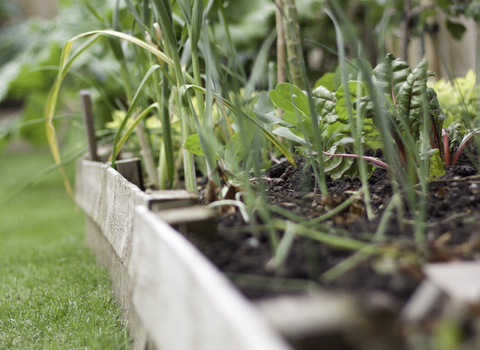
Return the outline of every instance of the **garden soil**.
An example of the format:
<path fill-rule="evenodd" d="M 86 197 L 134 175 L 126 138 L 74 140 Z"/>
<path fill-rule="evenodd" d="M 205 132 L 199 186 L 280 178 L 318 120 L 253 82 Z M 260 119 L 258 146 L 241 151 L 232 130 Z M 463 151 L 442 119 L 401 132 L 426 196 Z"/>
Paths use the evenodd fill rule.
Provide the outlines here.
<path fill-rule="evenodd" d="M 220 215 L 218 221 L 218 240 L 206 241 L 199 237 L 188 237 L 219 269 L 226 273 L 244 294 L 253 300 L 288 293 L 301 293 L 315 289 L 354 292 L 359 298 L 375 291 L 387 294 L 400 309 L 410 296 L 423 278 L 422 265 L 427 262 L 475 259 L 480 243 L 480 177 L 473 163 L 478 158 L 474 148 L 470 147 L 470 156 L 463 155 L 455 166 L 447 167 L 445 175 L 429 183 L 428 192 L 426 243 L 420 246 L 414 243 L 414 221 L 416 213 L 410 213 L 403 197 L 403 213 L 399 216 L 395 209 L 390 217 L 382 243 L 377 243 L 378 250 L 373 254 L 367 254 L 339 273 L 325 273 L 355 253 L 334 248 L 297 234 L 284 264 L 276 268 L 272 267 L 272 248 L 269 238 L 269 231 L 257 216 L 258 229 L 252 229 L 252 225 L 246 224 L 239 212 Z M 361 180 L 348 178 L 336 180 L 327 177 L 329 197 L 323 196 L 315 186 L 315 179 L 311 166 L 300 160 L 297 169 L 285 161 L 275 165 L 266 173 L 262 184 L 266 189 L 266 198 L 270 203 L 309 220 L 327 212 L 326 205 L 335 206 L 357 192 L 361 187 Z M 371 220 L 367 220 L 364 199 L 355 200 L 345 211 L 323 222 L 321 231 L 369 242 L 377 231 L 383 212 L 392 198 L 392 182 L 385 170 L 377 168 L 368 180 L 372 210 L 375 215 Z M 280 237 L 284 232 L 278 231 Z"/>

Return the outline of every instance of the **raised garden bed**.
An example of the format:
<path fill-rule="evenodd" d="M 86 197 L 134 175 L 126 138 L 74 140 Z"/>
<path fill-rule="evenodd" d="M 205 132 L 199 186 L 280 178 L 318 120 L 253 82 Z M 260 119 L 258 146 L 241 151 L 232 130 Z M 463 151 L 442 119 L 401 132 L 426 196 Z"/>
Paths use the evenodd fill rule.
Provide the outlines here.
<path fill-rule="evenodd" d="M 192 205 L 196 198 L 185 191 L 153 191 L 145 193 L 107 165 L 81 159 L 77 164 L 76 201 L 86 213 L 87 241 L 101 263 L 109 269 L 115 292 L 123 307 L 138 349 L 149 343 L 159 348 L 180 349 L 282 349 L 313 349 L 321 345 L 326 349 L 362 349 L 374 346 L 386 349 L 403 349 L 410 325 L 442 314 L 441 310 L 453 300 L 465 305 L 475 299 L 479 288 L 469 282 L 478 272 L 477 263 L 428 265 L 412 264 L 381 273 L 370 258 L 360 259 L 341 276 L 325 282 L 318 277 L 350 256 L 350 252 L 316 243 L 301 237 L 294 243 L 285 269 L 280 275 L 269 268 L 268 239 L 262 235 L 255 237 L 238 213 L 224 215 L 219 220 L 219 226 L 212 225 L 212 212 Z M 458 177 L 470 169 L 467 164 L 448 169 L 446 177 L 431 184 L 432 199 L 429 238 L 423 262 L 476 259 L 474 222 L 476 202 L 460 199 L 474 196 L 476 177 Z M 288 197 L 288 192 L 298 190 L 298 179 L 308 177 L 308 168 L 305 176 L 291 172 L 281 188 L 270 187 L 272 202 L 298 215 L 310 215 L 311 197 L 305 206 L 298 201 L 313 190 L 303 183 L 298 194 Z M 361 228 L 351 234 L 353 238 L 362 239 L 361 233 L 378 226 L 378 222 L 366 222 L 360 214 L 352 218 L 352 210 L 347 210 L 325 222 L 325 228 L 344 229 Z M 329 188 L 334 196 L 346 191 L 358 191 L 359 183 L 348 179 L 342 182 L 330 181 Z M 184 238 L 185 233 L 248 297 L 255 299 L 256 308 L 190 243 Z M 309 276 L 309 263 L 304 261 L 308 247 L 315 247 L 317 270 Z M 371 177 L 372 188 L 388 187 L 388 180 L 381 173 Z M 448 202 L 454 209 L 451 216 L 436 215 L 439 207 L 442 202 L 444 211 Z M 389 235 L 398 234 L 398 220 L 393 216 L 389 228 Z M 445 233 L 455 229 L 459 232 L 451 241 Z M 447 283 L 451 276 L 457 276 L 457 288 Z M 279 175 L 269 174 L 274 180 L 287 172 L 288 165 Z M 379 268 L 388 261 L 377 256 Z M 411 297 L 424 275 L 428 277 Z M 439 188 L 445 188 L 446 194 L 439 195 Z M 404 252 L 414 248 L 405 245 Z M 459 203 L 452 200 L 460 196 Z"/>
<path fill-rule="evenodd" d="M 214 267 L 193 248 L 178 232 L 147 208 L 152 205 L 178 198 L 180 194 L 173 192 L 167 200 L 164 193 L 145 194 L 116 171 L 104 164 L 83 160 L 77 162 L 76 200 L 85 212 L 87 227 L 87 241 L 101 263 L 108 268 L 112 278 L 114 290 L 125 312 L 124 316 L 129 323 L 136 349 L 143 349 L 148 339 L 156 348 L 185 349 L 291 349 L 272 328 Z M 180 192 L 183 201 L 185 192 Z"/>
<path fill-rule="evenodd" d="M 349 294 L 336 295 L 317 290 L 312 294 L 259 300 L 257 309 L 189 242 L 161 218 L 177 204 L 185 212 L 185 198 L 192 198 L 186 191 L 172 191 L 170 197 L 164 192 L 144 193 L 107 165 L 81 159 L 77 164 L 76 200 L 85 212 L 87 224 L 87 241 L 101 264 L 109 269 L 113 282 L 113 288 L 125 311 L 124 316 L 129 323 L 136 348 L 141 349 L 147 342 L 159 348 L 185 349 L 292 349 L 292 344 L 298 349 L 310 349 L 321 345 L 328 349 L 350 348 L 354 344 L 364 344 L 381 341 L 376 337 L 359 337 L 358 334 L 378 334 L 378 325 L 372 322 L 372 317 L 379 310 L 366 310 L 357 299 Z M 203 215 L 198 221 L 209 228 L 210 215 Z M 175 222 L 190 237 L 195 230 Z M 191 207 L 192 212 L 198 211 L 197 207 Z M 170 208 L 161 211 L 162 205 Z"/>

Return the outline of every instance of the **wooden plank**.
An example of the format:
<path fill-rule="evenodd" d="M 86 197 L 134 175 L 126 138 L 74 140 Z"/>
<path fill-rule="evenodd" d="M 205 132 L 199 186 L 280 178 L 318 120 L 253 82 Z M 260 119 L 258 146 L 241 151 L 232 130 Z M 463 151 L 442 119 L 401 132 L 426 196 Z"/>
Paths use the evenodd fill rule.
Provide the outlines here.
<path fill-rule="evenodd" d="M 463 303 L 468 303 L 475 304 L 480 302 L 480 262 L 476 261 L 465 261 L 461 262 L 435 263 L 428 264 L 424 267 L 424 271 L 427 278 L 436 286 L 454 300 Z"/>
<path fill-rule="evenodd" d="M 128 263 L 128 259 L 131 247 L 131 241 L 134 205 L 147 205 L 153 196 L 148 195 L 143 192 L 136 186 L 127 181 L 124 177 L 111 167 L 105 164 L 84 160 L 78 160 L 76 169 L 75 202 L 85 211 L 100 228 L 122 261 Z"/>
<path fill-rule="evenodd" d="M 149 203 L 149 207 L 152 211 L 156 211 L 175 208 L 190 206 L 198 204 L 198 195 L 194 193 L 183 190 L 156 190 L 148 192 L 153 198 Z"/>
<path fill-rule="evenodd" d="M 122 315 L 124 320 L 128 323 L 128 327 L 130 335 L 133 339 L 133 350 L 145 350 L 147 343 L 147 336 L 146 329 L 140 321 L 134 308 L 133 308 L 131 295 L 132 291 L 132 283 L 127 267 L 120 259 L 109 242 L 106 238 L 98 225 L 87 215 L 85 215 L 86 229 L 86 240 L 89 247 L 92 252 L 96 257 L 98 264 L 107 269 L 109 273 L 112 283 L 112 289 L 117 299 L 123 310 Z"/>
<path fill-rule="evenodd" d="M 184 234 L 193 234 L 201 236 L 209 240 L 217 239 L 216 215 L 216 211 L 199 206 L 191 206 L 189 207 L 185 207 L 154 211 L 161 219 L 169 224 L 174 228 Z"/>
<path fill-rule="evenodd" d="M 442 299 L 445 299 L 446 294 L 439 289 L 433 282 L 426 278 L 422 282 L 417 288 L 415 292 L 402 309 L 400 316 L 405 322 L 424 322 L 427 318 L 431 316 L 435 309 L 439 309 Z"/>
<path fill-rule="evenodd" d="M 396 321 L 396 309 L 388 295 L 381 292 L 372 292 L 367 296 L 363 296 L 361 300 L 352 294 L 327 292 L 318 292 L 313 294 L 286 296 L 282 296 L 257 302 L 256 305 L 267 320 L 286 337 L 297 350 L 333 349 L 338 350 L 365 349 L 380 349 L 399 350 L 404 349 L 403 339 Z"/>
<path fill-rule="evenodd" d="M 352 333 L 366 332 L 368 325 L 360 310 L 357 302 L 351 296 L 326 293 L 318 293 L 318 294 L 298 296 L 285 296 L 261 301 L 256 304 L 262 314 L 294 345 L 296 350 L 306 350 L 327 349 L 344 350 L 352 349 Z"/>
<path fill-rule="evenodd" d="M 154 344 L 158 349 L 179 350 L 292 350 L 254 309 L 223 275 L 210 263 L 179 233 L 144 206 L 137 206 L 135 216 L 133 249 L 129 268 L 134 283 L 133 302 L 139 316 Z"/>

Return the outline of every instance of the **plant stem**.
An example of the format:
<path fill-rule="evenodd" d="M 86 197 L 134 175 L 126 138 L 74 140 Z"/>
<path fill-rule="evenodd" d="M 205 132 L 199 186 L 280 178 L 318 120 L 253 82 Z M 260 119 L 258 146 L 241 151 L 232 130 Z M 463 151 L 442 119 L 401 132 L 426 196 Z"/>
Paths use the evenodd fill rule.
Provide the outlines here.
<path fill-rule="evenodd" d="M 197 193 L 197 189 L 195 173 L 195 167 L 193 155 L 192 153 L 185 149 L 184 145 L 186 141 L 190 134 L 190 127 L 188 114 L 181 100 L 180 92 L 176 91 L 174 94 L 174 100 L 178 110 L 178 114 L 181 124 L 182 147 L 184 168 L 185 186 L 186 190 L 192 192 Z"/>
<path fill-rule="evenodd" d="M 277 85 L 286 81 L 285 68 L 286 70 L 286 53 L 285 38 L 282 14 L 283 4 L 283 0 L 276 0 L 276 19 L 277 41 Z M 279 109 L 280 113 L 283 114 L 283 110 Z"/>
<path fill-rule="evenodd" d="M 286 44 L 288 60 L 288 68 L 292 79 L 292 83 L 304 91 L 305 85 L 302 75 L 301 68 L 301 58 L 298 52 L 298 45 L 301 49 L 300 29 L 296 5 L 294 0 L 284 0 L 284 21 Z"/>
<path fill-rule="evenodd" d="M 149 178 L 153 185 L 158 188 L 159 184 L 158 179 L 158 174 L 153 157 L 151 149 L 143 126 L 140 122 L 136 127 L 136 132 L 137 136 L 141 149 L 141 153 L 145 163 L 145 168 Z M 123 59 L 121 62 L 121 74 L 124 81 L 124 87 L 128 102 L 129 103 L 133 100 L 133 93 L 131 89 L 128 72 L 125 61 Z"/>
<path fill-rule="evenodd" d="M 169 184 L 170 188 L 172 188 L 174 180 L 175 169 L 174 158 L 173 146 L 172 141 L 170 120 L 169 97 L 169 84 L 168 80 L 162 72 L 162 83 L 160 100 L 161 102 L 161 118 L 163 134 L 163 145 L 162 149 L 164 153 L 165 157 L 165 164 L 167 177 Z M 157 89 L 157 95 L 158 93 L 158 87 Z M 162 173 L 163 171 L 162 167 L 161 169 Z"/>
<path fill-rule="evenodd" d="M 339 249 L 346 250 L 359 250 L 367 247 L 371 245 L 371 244 L 361 241 L 345 237 L 341 237 L 332 235 L 315 230 L 312 229 L 299 224 L 294 224 L 296 234 L 298 234 L 318 241 L 329 246 Z M 282 220 L 271 220 L 274 227 L 281 230 L 285 230 L 287 226 L 286 222 Z"/>

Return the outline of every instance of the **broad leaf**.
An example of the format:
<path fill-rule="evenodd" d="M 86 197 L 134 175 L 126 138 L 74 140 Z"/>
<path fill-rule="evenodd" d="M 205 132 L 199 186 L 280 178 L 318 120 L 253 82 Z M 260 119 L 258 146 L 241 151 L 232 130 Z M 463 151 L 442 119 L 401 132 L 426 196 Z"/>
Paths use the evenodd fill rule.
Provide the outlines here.
<path fill-rule="evenodd" d="M 331 91 L 335 91 L 335 86 L 333 82 L 334 77 L 334 73 L 326 73 L 319 79 L 317 81 L 314 86 L 314 90 L 320 86 L 322 86 L 327 89 Z"/>
<path fill-rule="evenodd" d="M 335 110 L 338 115 L 338 121 L 344 123 L 348 123 L 348 114 L 346 108 L 346 103 L 344 87 L 342 84 L 336 93 L 337 103 L 335 107 Z M 357 81 L 349 81 L 348 84 L 350 99 L 350 103 L 354 106 L 358 98 L 365 96 L 367 92 L 365 84 L 361 82 Z M 355 108 L 352 112 L 353 116 L 357 115 Z"/>
<path fill-rule="evenodd" d="M 269 92 L 270 98 L 275 105 L 280 108 L 287 112 L 299 113 L 302 119 L 306 119 L 310 115 L 310 111 L 307 97 L 304 92 L 297 87 L 291 84 L 287 83 L 282 83 L 277 85 L 276 89 Z"/>
<path fill-rule="evenodd" d="M 340 178 L 344 176 L 348 176 L 352 177 L 356 175 L 358 171 L 356 160 L 352 158 L 340 157 L 326 156 L 324 160 L 325 171 L 334 179 Z M 340 153 L 345 153 L 345 149 L 343 145 L 336 144 L 330 148 L 326 153 L 333 154 Z"/>
<path fill-rule="evenodd" d="M 205 156 L 205 155 L 202 150 L 200 142 L 199 135 L 197 134 L 191 134 L 187 139 L 184 145 L 185 149 L 189 151 L 190 153 L 201 156 Z"/>
<path fill-rule="evenodd" d="M 391 100 L 395 99 L 401 86 L 411 72 L 410 66 L 405 62 L 397 58 L 392 54 L 387 54 L 385 58 L 373 71 L 373 81 L 380 91 L 388 95 Z"/>
<path fill-rule="evenodd" d="M 339 119 L 335 112 L 335 108 L 337 101 L 335 93 L 330 92 L 326 87 L 320 86 L 312 91 L 312 97 L 314 101 L 316 111 L 324 122 L 328 124 L 333 124 Z"/>
<path fill-rule="evenodd" d="M 429 179 L 429 180 L 433 180 L 445 174 L 445 172 L 442 158 L 441 158 L 439 149 L 435 149 L 434 152 L 430 158 Z"/>
<path fill-rule="evenodd" d="M 301 144 L 304 145 L 306 145 L 306 141 L 302 138 L 294 134 L 289 128 L 284 127 L 280 127 L 276 129 L 272 132 L 272 133 L 285 138 Z"/>
<path fill-rule="evenodd" d="M 420 116 L 421 114 L 423 100 L 426 95 L 426 87 L 428 64 L 426 60 L 422 60 L 412 72 L 408 76 L 406 80 L 402 83 L 396 96 L 398 115 L 398 117 L 403 119 L 407 123 L 411 130 L 404 130 L 404 132 L 410 131 L 413 135 L 414 139 L 418 139 L 418 133 L 420 128 L 421 120 Z"/>

